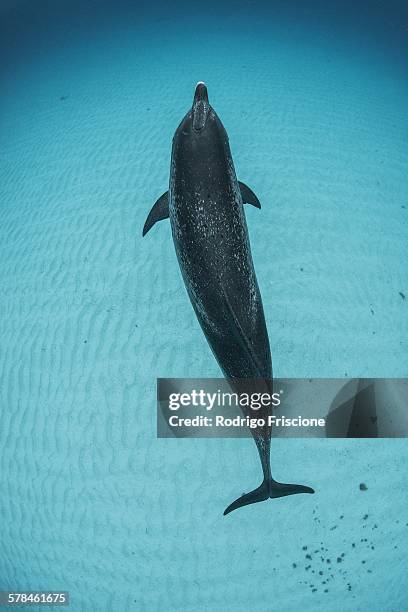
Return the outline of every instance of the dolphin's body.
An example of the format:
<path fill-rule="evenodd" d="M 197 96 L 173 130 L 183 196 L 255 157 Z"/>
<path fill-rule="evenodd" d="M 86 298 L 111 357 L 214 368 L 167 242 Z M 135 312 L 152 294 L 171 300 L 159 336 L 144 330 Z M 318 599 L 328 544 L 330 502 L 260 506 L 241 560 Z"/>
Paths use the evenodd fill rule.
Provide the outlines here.
<path fill-rule="evenodd" d="M 143 231 L 143 236 L 158 221 L 169 217 L 177 256 L 187 291 L 200 324 L 225 377 L 233 384 L 234 379 L 264 379 L 267 390 L 272 394 L 272 370 L 270 349 L 262 303 L 251 254 L 243 203 L 248 203 L 261 208 L 256 195 L 245 185 L 237 181 L 226 130 L 208 101 L 207 89 L 204 83 L 197 83 L 192 107 L 181 122 L 173 138 L 169 191 L 158 199 L 148 216 Z M 270 448 L 271 428 L 266 428 L 252 430 L 262 464 L 264 480 L 258 488 L 236 500 L 225 510 L 224 515 L 241 506 L 272 498 L 298 493 L 314 493 L 313 489 L 305 486 L 279 483 L 272 478 L 270 467 Z"/>

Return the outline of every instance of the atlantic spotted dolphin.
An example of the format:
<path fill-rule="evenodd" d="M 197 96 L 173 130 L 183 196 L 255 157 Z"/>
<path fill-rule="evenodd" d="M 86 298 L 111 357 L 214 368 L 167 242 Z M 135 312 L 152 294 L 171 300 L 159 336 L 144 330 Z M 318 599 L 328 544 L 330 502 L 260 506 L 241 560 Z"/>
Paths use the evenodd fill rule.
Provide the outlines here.
<path fill-rule="evenodd" d="M 149 214 L 143 229 L 143 236 L 160 220 L 170 218 L 173 239 L 179 264 L 187 291 L 199 322 L 217 361 L 226 378 L 230 381 L 241 379 L 263 380 L 272 393 L 272 372 L 271 355 L 262 302 L 252 259 L 243 204 L 248 203 L 260 209 L 259 199 L 250 188 L 237 180 L 227 134 L 222 123 L 209 103 L 207 89 L 204 83 L 198 82 L 192 106 L 175 132 L 172 148 L 169 189 L 157 200 Z M 314 493 L 313 489 L 303 485 L 279 483 L 272 478 L 270 464 L 271 427 L 251 429 L 261 460 L 264 480 L 258 488 L 234 501 L 224 512 L 224 515 L 242 506 L 272 498 L 299 493 Z"/>

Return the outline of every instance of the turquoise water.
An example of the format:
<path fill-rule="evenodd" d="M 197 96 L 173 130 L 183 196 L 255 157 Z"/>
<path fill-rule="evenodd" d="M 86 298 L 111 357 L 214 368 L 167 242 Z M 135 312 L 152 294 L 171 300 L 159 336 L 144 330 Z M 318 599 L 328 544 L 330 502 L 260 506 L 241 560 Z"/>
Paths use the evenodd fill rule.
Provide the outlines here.
<path fill-rule="evenodd" d="M 70 590 L 72 610 L 259 611 L 398 611 L 408 608 L 405 581 L 408 539 L 407 488 L 408 449 L 405 440 L 275 440 L 271 460 L 277 479 L 313 485 L 317 495 L 285 498 L 249 507 L 223 518 L 222 511 L 234 498 L 260 484 L 260 466 L 252 440 L 172 440 L 156 439 L 155 377 L 215 377 L 221 374 L 194 316 L 181 279 L 168 224 L 160 223 L 142 240 L 141 229 L 152 204 L 167 187 L 172 135 L 191 102 L 196 81 L 205 80 L 211 101 L 227 129 L 238 177 L 256 191 L 263 210 L 245 207 L 254 260 L 264 304 L 276 377 L 408 377 L 408 278 L 406 252 L 408 227 L 407 8 L 398 3 L 373 2 L 245 3 L 141 6 L 118 2 L 27 3 L 10 1 L 1 7 L 0 218 L 0 517 L 0 589 Z"/>

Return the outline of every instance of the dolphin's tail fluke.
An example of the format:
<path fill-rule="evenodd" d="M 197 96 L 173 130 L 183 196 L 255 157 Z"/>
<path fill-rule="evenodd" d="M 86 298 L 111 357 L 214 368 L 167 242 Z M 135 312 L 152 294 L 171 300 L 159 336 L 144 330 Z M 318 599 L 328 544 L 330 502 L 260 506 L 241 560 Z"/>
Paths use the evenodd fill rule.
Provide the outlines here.
<path fill-rule="evenodd" d="M 288 484 L 280 483 L 271 478 L 268 480 L 264 480 L 262 484 L 257 488 L 249 493 L 243 495 L 228 506 L 223 514 L 226 515 L 234 510 L 243 506 L 259 502 L 264 501 L 270 498 L 276 498 L 301 493 L 314 493 L 313 489 L 307 486 L 295 484 Z"/>

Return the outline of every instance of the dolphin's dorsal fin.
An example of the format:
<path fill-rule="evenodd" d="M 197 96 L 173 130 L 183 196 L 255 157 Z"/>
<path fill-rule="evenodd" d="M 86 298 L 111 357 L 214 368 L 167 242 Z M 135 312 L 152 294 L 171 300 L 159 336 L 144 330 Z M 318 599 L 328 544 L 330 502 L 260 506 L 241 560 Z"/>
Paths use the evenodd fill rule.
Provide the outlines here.
<path fill-rule="evenodd" d="M 246 185 L 238 180 L 238 184 L 241 192 L 242 199 L 244 204 L 247 203 L 252 205 L 260 209 L 261 205 L 257 197 L 253 191 Z"/>
<path fill-rule="evenodd" d="M 150 212 L 147 218 L 143 228 L 143 237 L 151 228 L 155 223 L 164 219 L 169 218 L 168 192 L 168 191 L 166 191 L 155 203 Z"/>

